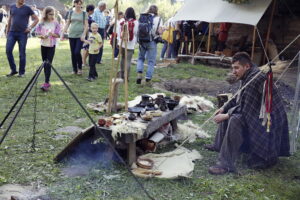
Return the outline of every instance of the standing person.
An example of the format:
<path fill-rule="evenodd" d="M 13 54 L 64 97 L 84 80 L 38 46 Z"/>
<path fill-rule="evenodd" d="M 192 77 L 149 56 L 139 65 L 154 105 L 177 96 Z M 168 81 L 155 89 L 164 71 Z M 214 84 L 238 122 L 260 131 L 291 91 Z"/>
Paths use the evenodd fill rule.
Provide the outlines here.
<path fill-rule="evenodd" d="M 174 60 L 175 56 L 174 46 L 175 42 L 174 34 L 176 23 L 177 22 L 172 22 L 173 17 L 171 17 L 167 22 L 164 27 L 164 30 L 162 39 L 164 40 L 164 44 L 161 53 L 160 60 L 163 60 L 165 55 L 166 52 L 167 54 L 167 58 L 173 58 Z M 163 37 L 166 36 L 165 38 Z"/>
<path fill-rule="evenodd" d="M 89 44 L 89 65 L 90 69 L 89 71 L 89 75 L 87 79 L 88 81 L 92 81 L 98 77 L 98 74 L 96 70 L 96 66 L 97 56 L 102 45 L 102 40 L 101 36 L 98 32 L 98 24 L 96 23 L 92 23 L 91 26 L 91 31 L 92 31 L 89 36 L 88 40 L 87 40 L 84 42 Z"/>
<path fill-rule="evenodd" d="M 66 33 L 69 27 L 69 34 L 68 36 L 70 45 L 73 70 L 72 74 L 76 74 L 81 75 L 82 73 L 82 62 L 81 51 L 83 43 L 85 40 L 86 35 L 88 30 L 88 17 L 85 11 L 82 10 L 82 6 L 83 2 L 82 0 L 73 0 L 74 8 L 71 12 L 70 10 L 68 17 L 63 33 Z M 62 39 L 64 38 L 64 34 L 62 34 Z"/>
<path fill-rule="evenodd" d="M 6 11 L 4 7 L 5 6 L 0 6 L 0 37 L 4 37 L 5 33 L 5 31 L 7 24 L 7 18 L 8 16 Z"/>
<path fill-rule="evenodd" d="M 88 38 L 88 37 L 91 32 L 91 25 L 94 21 L 93 22 L 92 16 L 94 12 L 95 6 L 91 4 L 86 6 L 86 11 L 88 14 L 88 22 L 89 28 L 88 33 L 86 37 L 87 40 Z M 83 66 L 87 66 L 86 62 L 87 56 L 88 58 L 88 54 L 89 44 L 87 43 L 83 45 L 82 52 L 82 60 Z"/>
<path fill-rule="evenodd" d="M 120 24 L 125 21 L 123 12 L 119 11 L 121 12 L 118 12 L 118 16 L 116 24 L 116 29 L 116 33 L 113 33 L 111 38 L 110 43 L 113 49 L 113 45 L 114 39 L 117 43 L 118 36 L 118 32 L 117 30 L 121 29 L 120 28 Z M 119 47 L 120 46 L 116 45 L 114 51 L 114 59 L 116 60 L 118 59 L 119 51 Z M 115 20 L 112 21 L 113 27 L 115 24 Z"/>
<path fill-rule="evenodd" d="M 148 62 L 148 67 L 146 75 L 146 82 L 150 82 L 154 71 L 154 67 L 156 63 L 157 44 L 156 42 L 157 40 L 160 36 L 162 32 L 162 25 L 163 23 L 161 19 L 158 15 L 158 7 L 155 5 L 151 5 L 148 10 L 146 14 L 141 14 L 139 21 L 138 37 L 139 47 L 139 53 L 137 65 L 137 78 L 136 82 L 137 84 L 141 84 L 144 67 L 144 62 L 146 58 L 146 54 L 147 54 Z"/>
<path fill-rule="evenodd" d="M 130 7 L 126 9 L 125 14 L 125 21 L 121 22 L 119 27 L 118 25 L 118 28 L 117 33 L 118 45 L 121 49 L 122 47 L 121 56 L 121 63 L 120 67 L 121 71 L 121 78 L 124 79 L 125 77 L 125 67 L 127 67 L 128 77 L 126 77 L 128 81 L 129 79 L 130 70 L 131 64 L 131 60 L 134 53 L 134 48 L 137 41 L 138 23 L 136 19 L 135 10 L 131 7 Z M 127 57 L 125 57 L 125 46 L 124 41 L 121 48 L 121 37 L 123 36 L 123 32 L 122 30 L 125 24 L 127 25 L 128 29 L 128 38 L 124 39 L 127 40 Z M 125 66 L 125 59 L 127 59 L 127 66 Z"/>
<path fill-rule="evenodd" d="M 217 50 L 222 52 L 226 47 L 226 42 L 228 38 L 228 33 L 232 25 L 231 23 L 221 23 L 219 29 L 218 37 L 217 42 Z"/>
<path fill-rule="evenodd" d="M 7 30 L 7 34 L 6 53 L 10 67 L 11 71 L 7 76 L 8 77 L 14 76 L 14 75 L 18 74 L 15 63 L 13 54 L 13 50 L 16 42 L 18 42 L 19 48 L 19 73 L 18 77 L 22 77 L 25 75 L 26 61 L 26 48 L 28 36 L 28 33 L 35 27 L 39 20 L 30 7 L 25 4 L 25 0 L 17 0 L 15 4 L 10 7 L 10 13 L 8 21 Z M 34 22 L 28 27 L 29 17 L 31 16 Z"/>
<path fill-rule="evenodd" d="M 99 28 L 98 29 L 98 33 L 102 36 L 100 37 L 104 38 L 104 35 L 106 23 L 106 18 L 104 14 L 104 12 L 106 8 L 106 3 L 101 1 L 98 4 L 98 8 L 96 8 L 94 14 L 92 15 L 92 19 L 98 24 Z M 103 51 L 103 44 L 102 47 L 100 49 L 97 59 L 97 64 L 101 64 Z"/>
<path fill-rule="evenodd" d="M 61 37 L 60 36 L 61 27 L 59 23 L 55 19 L 55 12 L 56 12 L 54 8 L 50 6 L 44 8 L 42 15 L 41 21 L 38 25 L 36 29 L 36 33 L 37 35 L 41 40 L 41 50 L 42 60 L 47 62 L 52 63 L 55 52 L 55 48 L 57 43 L 57 38 Z M 51 69 L 51 65 L 48 64 L 44 65 L 45 83 L 40 88 L 44 91 L 48 91 L 51 86 L 50 81 Z"/>
<path fill-rule="evenodd" d="M 111 15 L 110 17 L 110 12 L 111 11 L 107 10 L 105 12 L 106 21 L 105 32 L 105 39 L 108 40 L 110 38 L 108 33 L 108 29 L 110 25 Z"/>
<path fill-rule="evenodd" d="M 35 4 L 34 3 L 31 7 L 33 11 L 40 21 L 41 17 L 41 13 L 39 9 L 37 8 Z M 30 37 L 34 37 L 35 35 L 35 28 L 34 28 L 30 31 L 29 35 Z M 30 24 L 29 22 L 30 26 L 33 22 L 30 18 Z"/>

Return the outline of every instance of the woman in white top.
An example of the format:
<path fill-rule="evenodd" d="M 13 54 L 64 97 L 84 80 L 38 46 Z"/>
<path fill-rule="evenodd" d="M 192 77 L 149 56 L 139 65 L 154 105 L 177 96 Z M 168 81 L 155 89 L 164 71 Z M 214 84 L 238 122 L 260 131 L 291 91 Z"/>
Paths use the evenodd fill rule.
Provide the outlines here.
<path fill-rule="evenodd" d="M 134 53 L 134 49 L 137 42 L 138 25 L 138 21 L 136 19 L 135 10 L 131 7 L 130 7 L 126 9 L 125 14 L 125 20 L 121 22 L 120 23 L 117 27 L 117 33 L 118 45 L 120 48 L 124 30 L 124 25 L 127 25 L 128 29 L 128 31 L 127 38 L 123 38 L 122 48 L 121 53 L 121 61 L 120 70 L 121 68 L 120 78 L 124 79 L 125 75 L 125 59 L 127 59 L 127 67 L 128 75 L 127 80 L 129 80 L 129 78 L 131 63 L 132 57 Z M 125 40 L 127 40 L 127 58 L 125 58 Z"/>

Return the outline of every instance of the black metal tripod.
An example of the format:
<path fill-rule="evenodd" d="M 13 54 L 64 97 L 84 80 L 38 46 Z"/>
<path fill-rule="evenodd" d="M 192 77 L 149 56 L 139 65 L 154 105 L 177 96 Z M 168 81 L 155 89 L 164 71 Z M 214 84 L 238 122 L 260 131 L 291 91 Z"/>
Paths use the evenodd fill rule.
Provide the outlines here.
<path fill-rule="evenodd" d="M 114 146 L 111 142 L 98 126 L 94 120 L 82 104 L 77 97 L 54 67 L 53 66 L 52 64 L 47 61 L 44 61 L 41 66 L 37 69 L 34 75 L 24 89 L 12 107 L 4 118 L 1 122 L 0 124 L 0 128 L 2 127 L 5 122 L 21 100 L 21 102 L 12 119 L 0 140 L 0 147 L 3 142 L 5 138 L 10 130 L 23 106 L 37 81 L 40 74 L 45 65 L 50 65 L 52 69 L 64 85 L 71 95 L 81 108 L 90 120 L 94 126 L 95 130 L 95 132 L 105 139 L 105 141 L 110 147 L 113 151 L 117 157 L 126 168 L 128 171 L 130 173 L 141 188 L 144 191 L 148 198 L 154 200 L 154 199 L 148 192 L 140 181 L 135 177 L 130 168 L 124 160 L 120 155 Z M 36 103 L 36 98 L 35 101 Z"/>

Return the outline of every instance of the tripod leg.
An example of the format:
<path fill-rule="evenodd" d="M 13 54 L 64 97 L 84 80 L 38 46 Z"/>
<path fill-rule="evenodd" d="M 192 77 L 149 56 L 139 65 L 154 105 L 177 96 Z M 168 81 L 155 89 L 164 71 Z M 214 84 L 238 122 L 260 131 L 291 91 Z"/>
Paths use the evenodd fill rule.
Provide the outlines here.
<path fill-rule="evenodd" d="M 21 99 L 24 95 L 25 93 L 28 89 L 34 79 L 37 74 L 39 70 L 40 69 L 37 69 L 34 75 L 28 83 L 22 92 L 19 96 L 15 103 L 14 104 L 4 118 L 1 122 L 0 124 L 0 128 L 2 128 L 3 125 L 7 119 L 13 111 L 14 109 L 17 105 Z"/>
<path fill-rule="evenodd" d="M 17 117 L 29 95 L 32 89 L 40 74 L 43 68 L 44 68 L 45 63 L 44 61 L 42 65 L 41 65 L 33 79 L 32 83 L 29 86 L 26 94 L 25 95 L 24 99 L 21 101 L 21 105 L 20 106 L 15 113 L 15 116 L 14 114 L 13 118 L 8 127 L 4 133 L 1 139 L 0 140 L 0 145 L 1 145 L 8 133 Z"/>

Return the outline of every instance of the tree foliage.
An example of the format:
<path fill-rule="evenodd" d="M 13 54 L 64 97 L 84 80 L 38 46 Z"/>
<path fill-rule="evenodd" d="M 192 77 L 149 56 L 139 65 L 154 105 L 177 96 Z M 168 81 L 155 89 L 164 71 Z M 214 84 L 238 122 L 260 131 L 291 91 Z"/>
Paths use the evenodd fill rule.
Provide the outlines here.
<path fill-rule="evenodd" d="M 173 16 L 176 12 L 181 6 L 183 4 L 179 3 L 176 3 L 175 0 L 119 0 L 119 10 L 124 12 L 128 7 L 133 7 L 135 10 L 137 14 L 145 12 L 150 5 L 154 4 L 158 6 L 159 10 L 159 14 L 164 20 L 164 21 Z M 105 0 L 108 9 L 112 9 L 115 4 L 116 0 Z M 100 0 L 84 0 L 84 4 L 86 5 L 91 4 L 97 5 Z M 61 2 L 65 4 L 66 5 L 70 5 L 72 4 L 72 0 L 58 0 Z"/>
<path fill-rule="evenodd" d="M 250 1 L 248 0 L 224 0 L 230 2 L 231 3 L 235 3 L 239 4 L 243 3 L 247 3 Z"/>

